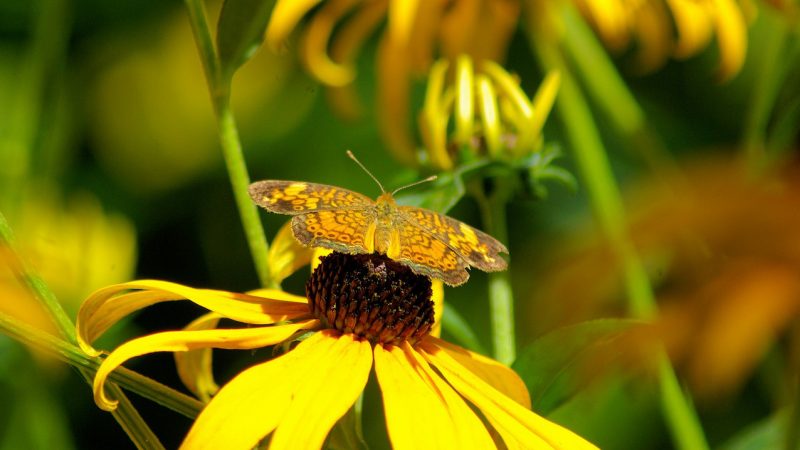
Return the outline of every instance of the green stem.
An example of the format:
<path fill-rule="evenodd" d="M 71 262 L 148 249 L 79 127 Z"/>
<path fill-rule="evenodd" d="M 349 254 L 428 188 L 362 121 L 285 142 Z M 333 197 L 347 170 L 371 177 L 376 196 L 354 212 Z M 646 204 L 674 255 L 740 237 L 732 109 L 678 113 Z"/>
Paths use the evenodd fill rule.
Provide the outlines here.
<path fill-rule="evenodd" d="M 583 180 L 586 185 L 597 220 L 623 266 L 623 273 L 630 314 L 635 318 L 650 319 L 655 316 L 657 309 L 649 280 L 633 244 L 627 234 L 622 199 L 598 131 L 583 95 L 558 50 L 539 39 L 535 39 L 531 32 L 530 41 L 543 65 L 548 69 L 558 69 L 562 77 L 561 89 L 557 101 L 557 110 L 562 120 Z M 663 349 L 658 349 L 657 363 L 661 396 L 661 405 L 676 446 L 682 449 L 700 450 L 708 447 L 699 419 L 690 400 L 686 397 Z"/>
<path fill-rule="evenodd" d="M 15 248 L 15 239 L 13 233 L 4 216 L 0 213 L 0 255 L 4 256 L 17 279 L 30 290 L 33 295 L 46 310 L 56 326 L 58 331 L 70 344 L 77 345 L 77 338 L 74 325 L 53 293 L 36 273 L 28 267 L 19 255 Z M 116 384 L 109 383 L 108 388 L 113 397 L 120 401 L 118 408 L 112 414 L 134 443 L 140 448 L 163 448 L 156 437 Z M 79 371 L 88 384 L 92 385 L 93 372 L 81 368 Z"/>
<path fill-rule="evenodd" d="M 488 278 L 489 301 L 493 352 L 495 359 L 504 364 L 509 365 L 516 359 L 516 345 L 514 323 L 514 302 L 509 271 L 505 271 L 489 273 Z M 495 178 L 495 189 L 491 197 L 487 197 L 480 186 L 471 183 L 470 188 L 481 212 L 482 221 L 485 231 L 506 245 L 508 242 L 506 207 L 509 199 L 513 191 L 513 187 L 507 179 Z"/>
<path fill-rule="evenodd" d="M 189 15 L 192 29 L 204 69 L 217 122 L 219 137 L 228 173 L 245 234 L 261 285 L 267 287 L 277 287 L 271 276 L 267 258 L 268 244 L 256 205 L 250 199 L 248 191 L 250 181 L 234 116 L 230 107 L 230 87 L 231 79 L 221 74 L 218 56 L 213 43 L 202 0 L 185 0 Z"/>
<path fill-rule="evenodd" d="M 51 355 L 60 360 L 80 369 L 85 369 L 91 372 L 92 378 L 102 362 L 102 359 L 89 357 L 78 347 L 0 312 L 0 330 L 10 337 L 20 342 L 38 349 Z M 164 385 L 154 380 L 123 367 L 119 367 L 110 374 L 109 379 L 131 391 L 160 404 L 189 418 L 195 418 L 203 406 L 201 402 Z"/>

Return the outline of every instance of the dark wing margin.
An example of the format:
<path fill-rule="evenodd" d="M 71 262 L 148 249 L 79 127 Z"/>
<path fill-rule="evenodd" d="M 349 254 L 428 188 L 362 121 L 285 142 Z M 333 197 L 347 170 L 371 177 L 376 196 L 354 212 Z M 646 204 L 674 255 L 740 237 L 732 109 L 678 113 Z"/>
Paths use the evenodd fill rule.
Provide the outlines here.
<path fill-rule="evenodd" d="M 296 215 L 312 211 L 360 209 L 374 205 L 374 201 L 365 195 L 345 189 L 333 186 L 308 182 L 277 180 L 264 180 L 250 184 L 248 191 L 253 201 L 261 207 L 274 213 Z"/>

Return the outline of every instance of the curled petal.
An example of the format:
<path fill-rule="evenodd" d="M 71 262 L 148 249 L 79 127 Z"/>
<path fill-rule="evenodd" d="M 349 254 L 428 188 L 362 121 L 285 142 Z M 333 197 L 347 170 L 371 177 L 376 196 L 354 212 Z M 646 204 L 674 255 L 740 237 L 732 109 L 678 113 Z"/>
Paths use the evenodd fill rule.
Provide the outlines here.
<path fill-rule="evenodd" d="M 352 82 L 355 77 L 355 68 L 350 65 L 339 64 L 330 59 L 328 52 L 329 41 L 334 27 L 341 17 L 349 11 L 355 4 L 357 0 L 330 0 L 314 16 L 306 28 L 302 47 L 304 60 L 310 72 L 322 82 L 332 86 L 343 86 Z"/>
<path fill-rule="evenodd" d="M 77 320 L 78 338 L 81 348 L 88 354 L 95 356 L 101 353 L 91 347 L 91 343 L 122 318 L 142 308 L 165 301 L 188 300 L 231 319 L 246 323 L 257 324 L 268 324 L 288 320 L 308 314 L 307 304 L 296 302 L 276 300 L 249 295 L 223 291 L 196 289 L 174 283 L 155 280 L 140 280 L 106 287 L 95 292 L 84 301 L 79 311 Z"/>
<path fill-rule="evenodd" d="M 131 358 L 155 352 L 182 352 L 205 348 L 244 349 L 258 348 L 278 343 L 286 339 L 300 329 L 312 329 L 318 326 L 318 321 L 315 319 L 286 325 L 238 329 L 222 329 L 187 331 L 175 331 L 158 333 L 131 340 L 115 349 L 103 362 L 96 373 L 93 385 L 94 395 L 96 404 L 102 409 L 110 411 L 116 408 L 117 402 L 111 400 L 105 395 L 104 386 L 105 380 L 113 370 Z"/>
<path fill-rule="evenodd" d="M 715 17 L 716 34 L 720 53 L 719 76 L 722 81 L 728 80 L 738 73 L 744 61 L 747 48 L 747 31 L 745 19 L 742 11 L 733 0 L 713 0 L 716 12 Z"/>
<path fill-rule="evenodd" d="M 315 334 L 302 342 L 293 350 L 271 361 L 246 369 L 224 386 L 198 417 L 182 445 L 182 449 L 251 449 L 268 433 L 275 431 L 270 443 L 270 449 L 291 448 L 320 448 L 329 430 L 355 401 L 366 383 L 372 361 L 369 343 L 327 330 Z"/>
<path fill-rule="evenodd" d="M 532 135 L 537 136 L 541 134 L 541 131 L 548 117 L 556 98 L 560 85 L 561 78 L 559 70 L 552 70 L 546 76 L 540 85 L 532 101 L 533 113 L 531 120 Z"/>
<path fill-rule="evenodd" d="M 439 60 L 430 68 L 424 106 L 419 117 L 422 138 L 433 166 L 445 170 L 452 168 L 453 163 L 447 151 L 447 129 L 448 115 L 443 106 L 442 99 L 444 95 L 445 78 L 447 73 L 448 64 L 447 60 Z"/>
<path fill-rule="evenodd" d="M 273 51 L 278 51 L 302 17 L 322 0 L 278 0 L 274 8 L 265 33 L 265 38 L 267 43 Z"/>
<path fill-rule="evenodd" d="M 469 142 L 473 135 L 474 103 L 474 77 L 472 61 L 467 55 L 462 55 L 457 59 L 456 74 L 455 126 L 455 138 L 458 143 L 463 144 Z"/>
<path fill-rule="evenodd" d="M 285 279 L 300 268 L 310 263 L 314 249 L 301 245 L 294 236 L 291 227 L 291 221 L 286 221 L 278 231 L 268 251 L 267 259 L 269 264 L 272 279 L 275 283 L 280 284 Z M 274 297 L 265 296 L 269 299 Z"/>
<path fill-rule="evenodd" d="M 208 402 L 213 394 L 217 392 L 218 386 L 214 380 L 212 369 L 212 348 L 207 348 L 173 353 L 179 377 L 188 390 L 204 402 Z M 204 315 L 184 327 L 184 331 L 208 330 L 217 328 L 219 320 L 223 317 L 216 313 L 212 312 Z"/>
<path fill-rule="evenodd" d="M 638 46 L 635 56 L 635 65 L 638 71 L 646 73 L 656 70 L 666 62 L 673 50 L 672 24 L 665 7 L 659 2 L 650 2 L 648 7 L 638 9 L 632 25 L 638 38 Z"/>
<path fill-rule="evenodd" d="M 493 159 L 497 159 L 500 155 L 502 151 L 501 132 L 501 127 L 499 114 L 495 91 L 490 81 L 485 75 L 479 74 L 476 78 L 478 94 L 478 100 L 483 128 L 483 135 L 485 136 L 489 154 Z"/>
<path fill-rule="evenodd" d="M 420 344 L 420 351 L 424 358 L 438 370 L 451 386 L 478 408 L 502 437 L 507 446 L 514 448 L 592 449 L 598 448 L 567 429 L 541 417 L 507 397 L 460 364 L 448 354 L 427 339 Z"/>
<path fill-rule="evenodd" d="M 713 30 L 711 21 L 704 7 L 694 0 L 666 0 L 671 11 L 677 31 L 677 42 L 673 51 L 676 58 L 686 58 L 697 53 L 705 47 L 711 39 Z"/>

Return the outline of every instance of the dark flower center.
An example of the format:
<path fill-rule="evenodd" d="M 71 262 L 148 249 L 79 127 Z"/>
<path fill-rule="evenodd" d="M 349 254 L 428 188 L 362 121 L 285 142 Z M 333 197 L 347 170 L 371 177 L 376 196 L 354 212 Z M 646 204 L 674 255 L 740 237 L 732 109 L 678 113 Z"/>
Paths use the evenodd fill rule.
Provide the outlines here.
<path fill-rule="evenodd" d="M 306 293 L 313 315 L 322 321 L 325 326 L 364 337 L 374 343 L 397 344 L 408 340 L 412 345 L 427 334 L 434 322 L 431 282 L 429 278 L 415 274 L 407 267 L 380 254 L 352 255 L 335 252 L 320 259 L 321 263 L 306 282 Z"/>

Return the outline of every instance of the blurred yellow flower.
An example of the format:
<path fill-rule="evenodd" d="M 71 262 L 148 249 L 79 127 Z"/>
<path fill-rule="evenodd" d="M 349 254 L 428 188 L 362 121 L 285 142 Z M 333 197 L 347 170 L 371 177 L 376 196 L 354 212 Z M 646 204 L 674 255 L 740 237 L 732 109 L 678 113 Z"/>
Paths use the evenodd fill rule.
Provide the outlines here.
<path fill-rule="evenodd" d="M 20 189 L 16 207 L 7 209 L 9 223 L 16 233 L 16 245 L 21 257 L 28 261 L 66 307 L 77 307 L 78 302 L 100 286 L 123 281 L 131 278 L 136 264 L 136 232 L 131 223 L 123 215 L 105 212 L 97 199 L 87 193 L 73 195 L 63 204 L 59 203 L 60 194 L 54 188 L 39 186 L 28 190 Z M 1 289 L 15 294 L 4 295 L 0 300 L 0 310 L 9 312 L 39 327 L 51 328 L 40 307 L 12 275 L 0 275 Z"/>
<path fill-rule="evenodd" d="M 329 90 L 332 100 L 339 110 L 351 115 L 358 109 L 354 94 L 346 87 L 356 78 L 355 62 L 365 42 L 386 17 L 388 24 L 378 48 L 379 117 L 382 130 L 396 156 L 408 164 L 417 164 L 414 141 L 409 135 L 409 93 L 411 76 L 424 76 L 436 56 L 441 55 L 451 60 L 465 53 L 479 61 L 485 60 L 500 61 L 504 59 L 507 46 L 519 20 L 520 0 L 428 0 L 380 0 L 374 1 L 330 0 L 315 8 L 322 0 L 278 0 L 266 32 L 267 43 L 274 49 L 281 48 L 300 21 L 307 13 L 311 16 L 301 35 L 300 54 L 310 73 L 326 85 L 336 88 Z"/>
<path fill-rule="evenodd" d="M 518 80 L 498 64 L 487 60 L 478 63 L 477 69 L 470 57 L 463 55 L 457 59 L 451 83 L 447 84 L 448 60 L 439 60 L 431 67 L 424 106 L 419 115 L 420 131 L 430 165 L 440 170 L 448 170 L 454 167 L 454 151 L 465 147 L 476 154 L 485 152 L 491 159 L 510 161 L 521 158 L 539 149 L 542 143 L 541 130 L 554 102 L 559 85 L 559 74 L 555 71 L 547 75 L 533 99 L 529 99 L 520 86 Z"/>
<path fill-rule="evenodd" d="M 629 231 L 641 254 L 652 270 L 661 311 L 654 321 L 659 340 L 665 343 L 670 354 L 696 393 L 703 398 L 721 397 L 735 391 L 753 370 L 778 336 L 790 329 L 800 316 L 800 280 L 797 276 L 800 265 L 800 175 L 796 167 L 768 173 L 757 179 L 741 164 L 716 160 L 687 166 L 683 177 L 665 185 L 662 180 L 645 183 L 630 190 L 636 197 L 631 201 Z M 622 295 L 620 263 L 609 248 L 594 236 L 575 236 L 570 236 L 568 242 L 582 242 L 581 249 L 553 259 L 540 287 L 544 299 L 568 298 L 572 301 L 559 312 L 554 302 L 539 301 L 540 306 L 549 303 L 549 310 L 538 310 L 531 315 L 548 323 L 577 321 L 590 317 L 620 314 L 618 299 Z M 592 284 L 582 283 L 591 276 Z"/>
<path fill-rule="evenodd" d="M 112 350 L 99 369 L 94 382 L 95 403 L 110 411 L 116 404 L 105 396 L 103 385 L 110 372 L 130 358 L 154 352 L 167 351 L 188 355 L 179 364 L 181 375 L 193 391 L 207 398 L 216 390 L 214 380 L 198 378 L 197 373 L 210 374 L 210 348 L 253 349 L 283 343 L 292 348 L 280 356 L 243 370 L 218 391 L 196 420 L 181 447 L 251 449 L 269 435 L 269 448 L 321 448 L 329 431 L 361 395 L 373 366 L 381 389 L 389 438 L 395 448 L 497 448 L 492 436 L 496 432 L 508 448 L 596 448 L 573 433 L 530 412 L 529 396 L 521 379 L 506 366 L 429 335 L 434 319 L 430 280 L 382 256 L 333 253 L 323 258 L 306 285 L 306 298 L 270 288 L 247 294 L 192 288 L 162 281 L 144 280 L 110 286 L 94 293 L 84 302 L 77 324 L 80 344 L 88 354 L 100 354 L 90 344 L 121 318 L 142 308 L 164 301 L 188 300 L 211 311 L 184 330 L 158 333 L 134 339 Z M 222 318 L 248 325 L 244 328 L 217 328 L 216 321 Z M 283 257 L 283 273 L 299 265 Z M 309 248 L 296 253 L 298 258 L 305 261 Z M 480 417 L 465 400 L 482 413 Z"/>
<path fill-rule="evenodd" d="M 144 30 L 110 37 L 94 44 L 90 63 L 99 69 L 92 74 L 91 89 L 86 93 L 89 118 L 87 124 L 93 149 L 101 166 L 131 191 L 143 194 L 158 193 L 185 185 L 208 173 L 223 162 L 215 122 L 206 82 L 185 11 L 178 9 Z M 313 90 L 307 89 L 307 78 L 298 75 L 299 69 L 288 59 L 278 57 L 267 51 L 260 51 L 237 72 L 231 102 L 242 136 L 246 139 L 274 140 L 292 129 L 308 112 L 315 98 Z M 280 103 L 284 107 L 274 108 L 274 103 Z"/>
<path fill-rule="evenodd" d="M 719 77 L 724 80 L 735 76 L 743 64 L 747 48 L 747 26 L 744 10 L 748 7 L 735 0 L 574 0 L 575 4 L 594 27 L 602 40 L 611 51 L 620 53 L 630 48 L 635 41 L 635 65 L 642 73 L 659 69 L 670 57 L 684 59 L 702 52 L 715 37 L 719 52 Z"/>

